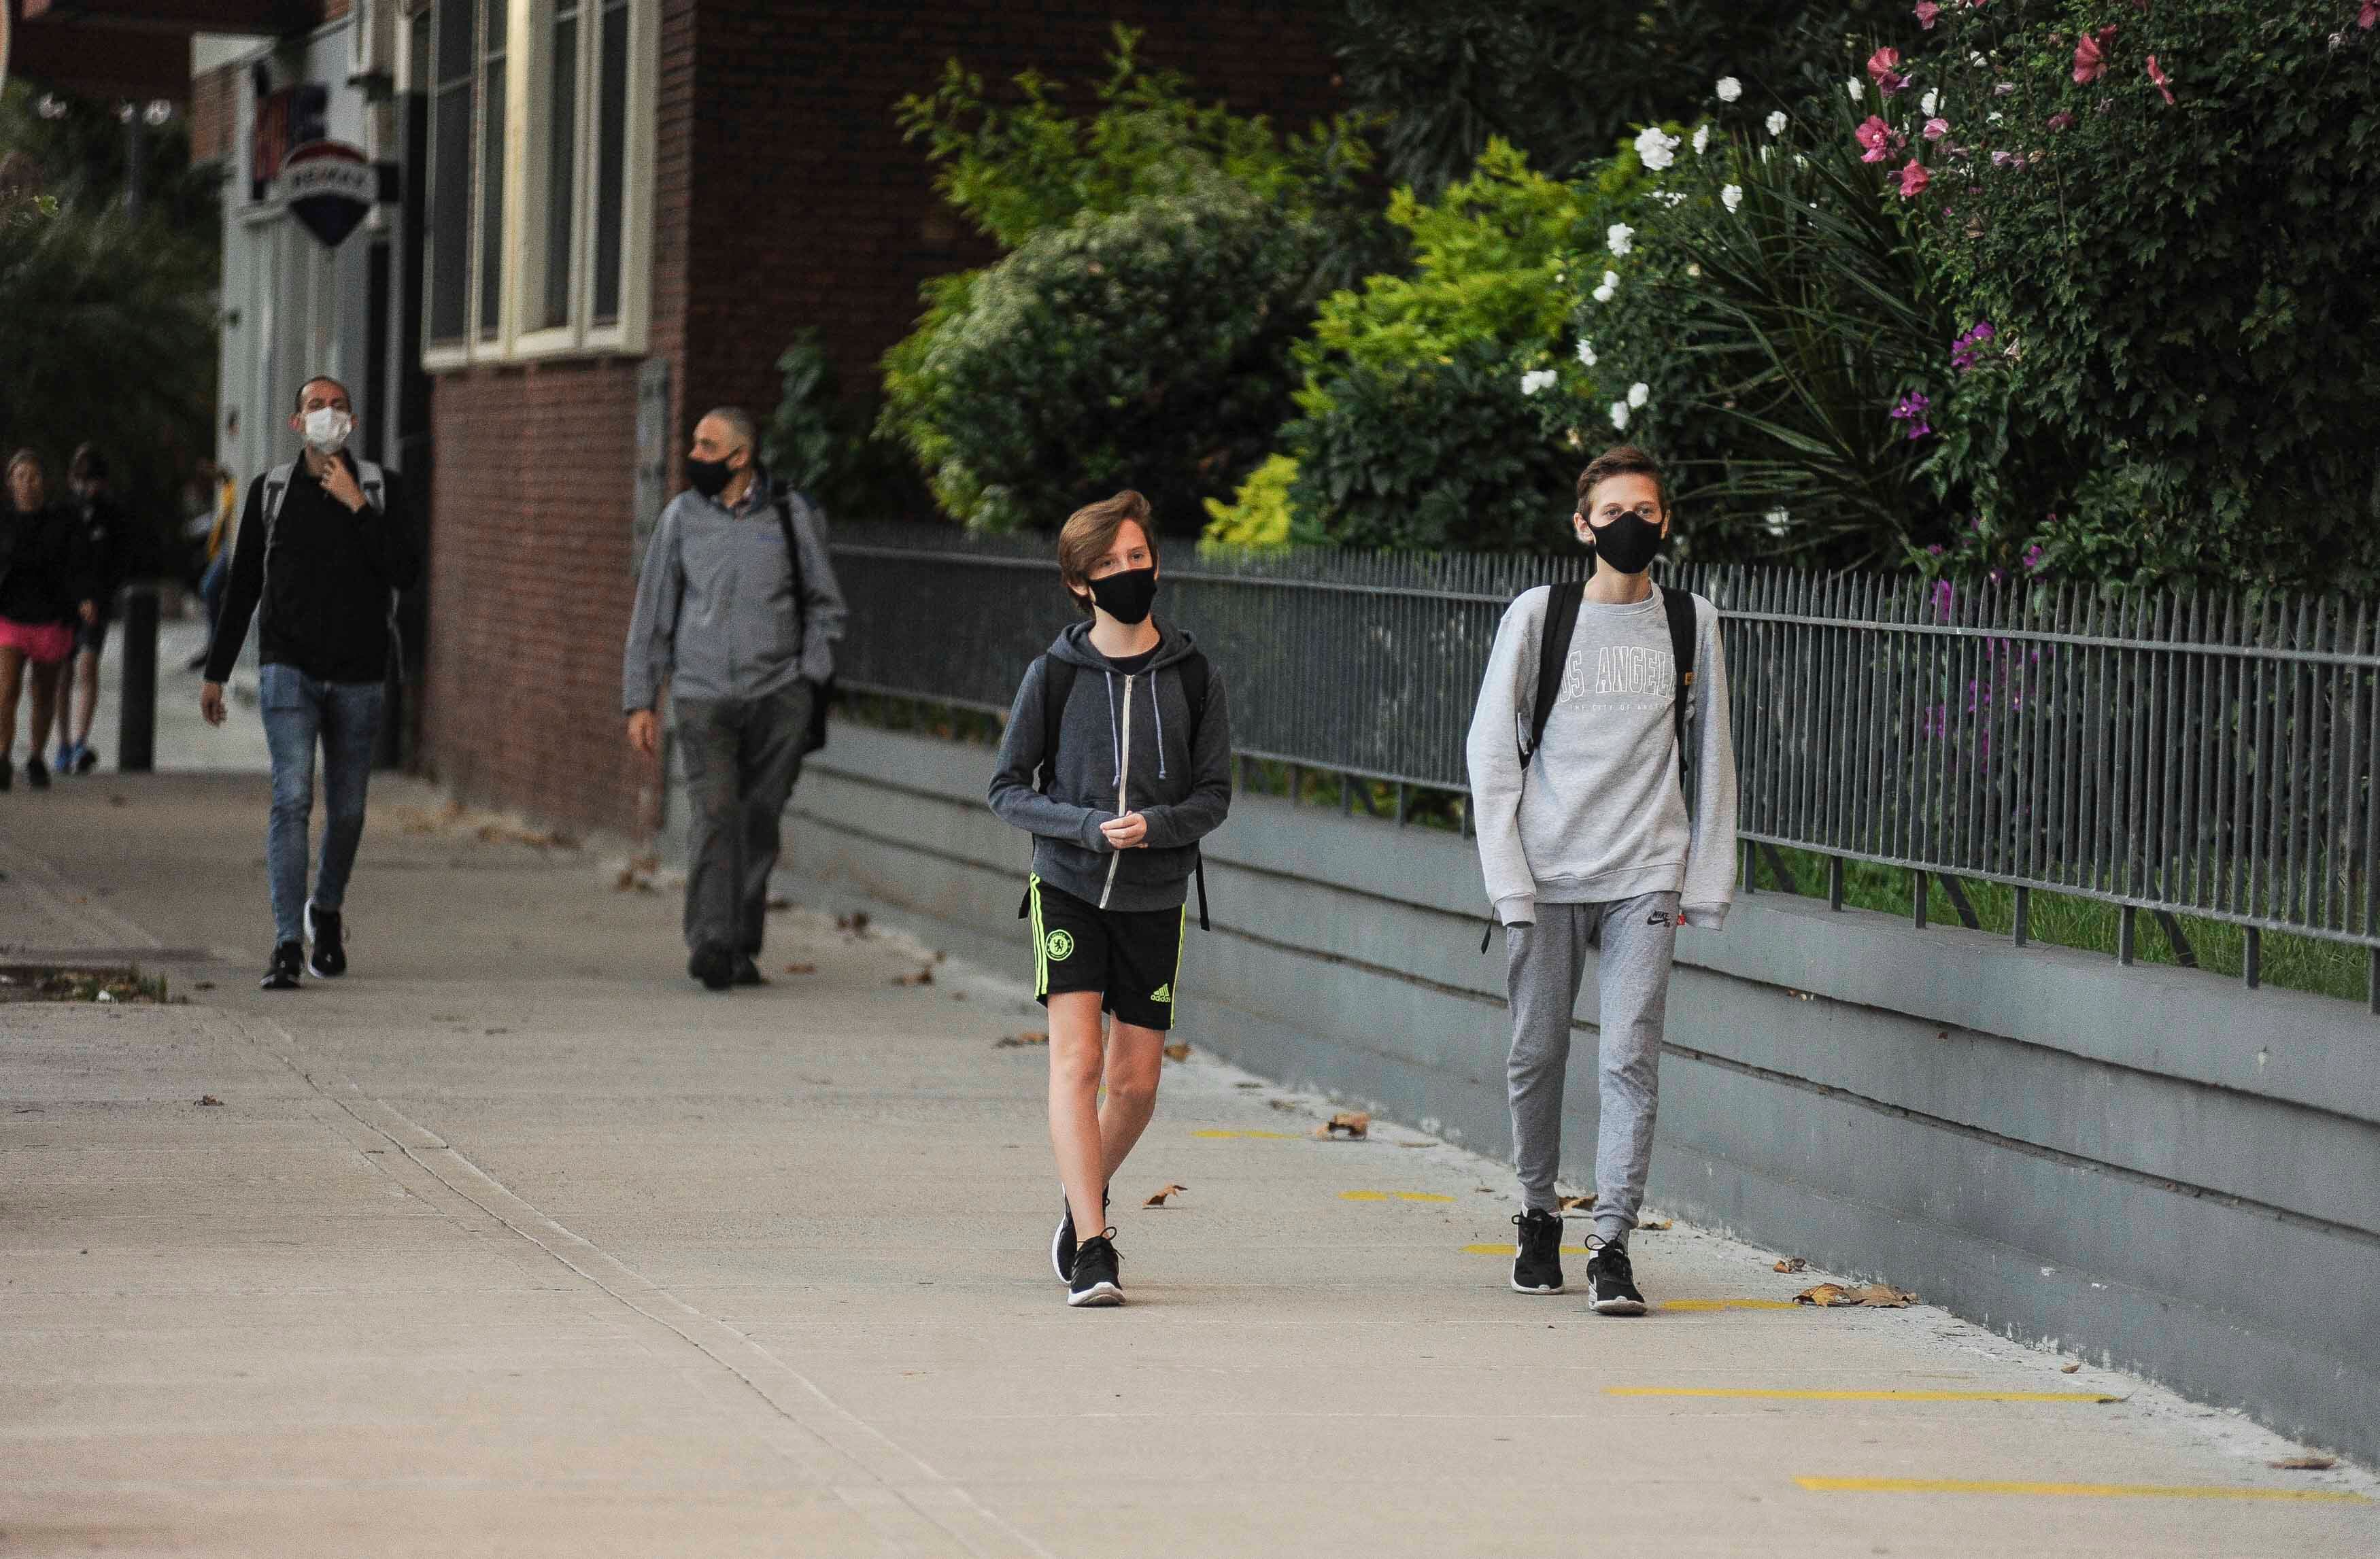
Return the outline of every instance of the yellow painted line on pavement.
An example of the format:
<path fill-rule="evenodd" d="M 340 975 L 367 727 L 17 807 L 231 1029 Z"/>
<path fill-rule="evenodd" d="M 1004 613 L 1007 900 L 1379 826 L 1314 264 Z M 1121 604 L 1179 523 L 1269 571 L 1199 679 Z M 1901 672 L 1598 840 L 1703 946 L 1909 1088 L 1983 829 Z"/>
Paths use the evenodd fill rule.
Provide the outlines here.
<path fill-rule="evenodd" d="M 1376 1190 L 1344 1190 L 1340 1195 L 1342 1200 L 1365 1202 L 1383 1202 L 1389 1199 L 1389 1193 Z"/>
<path fill-rule="evenodd" d="M 1402 1191 L 1395 1193 L 1399 1200 L 1413 1202 L 1439 1203 L 1451 1203 L 1457 1200 L 1454 1196 L 1438 1193 Z"/>
<path fill-rule="evenodd" d="M 2175 1486 L 1866 1478 L 1798 1478 L 1794 1481 L 1811 1492 L 1943 1493 L 2068 1497 L 2280 1501 L 2370 1504 L 2367 1496 L 2344 1491 L 2265 1489 L 2238 1486 Z"/>
<path fill-rule="evenodd" d="M 1605 1394 L 1621 1396 L 1640 1396 L 1848 1401 L 1959 1402 L 1973 1401 L 2099 1404 L 2119 1401 L 2120 1397 L 2096 1393 L 2002 1391 L 1809 1389 L 1723 1387 L 1608 1386 Z"/>
<path fill-rule="evenodd" d="M 1194 1138 L 1212 1140 L 1239 1138 L 1243 1133 L 1234 1130 L 1197 1130 L 1191 1133 Z"/>
<path fill-rule="evenodd" d="M 1688 1311 L 1717 1311 L 1733 1310 L 1755 1311 L 1791 1311 L 1815 1308 L 1800 1305 L 1790 1299 L 1724 1298 L 1720 1299 L 1688 1299 L 1658 1301 L 1655 1306 L 1656 1310 Z"/>

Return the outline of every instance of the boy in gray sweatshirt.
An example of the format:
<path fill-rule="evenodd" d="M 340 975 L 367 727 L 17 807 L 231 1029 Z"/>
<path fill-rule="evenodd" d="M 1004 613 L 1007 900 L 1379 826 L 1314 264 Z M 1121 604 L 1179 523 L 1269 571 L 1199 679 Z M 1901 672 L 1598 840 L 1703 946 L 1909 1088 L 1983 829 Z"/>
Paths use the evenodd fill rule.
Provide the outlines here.
<path fill-rule="evenodd" d="M 1600 1085 L 1593 1237 L 1588 1240 L 1590 1306 L 1601 1314 L 1644 1313 L 1626 1248 L 1642 1203 L 1654 1129 L 1664 1011 L 1679 923 L 1717 930 L 1733 896 L 1737 797 L 1725 667 L 1715 608 L 1691 596 L 1693 666 L 1677 667 L 1670 605 L 1645 574 L 1670 526 L 1666 489 L 1656 463 L 1641 450 L 1622 445 L 1599 455 L 1578 477 L 1574 530 L 1597 555 L 1561 665 L 1538 666 L 1553 586 L 1524 592 L 1503 616 L 1467 740 L 1467 760 L 1485 882 L 1507 939 L 1507 985 L 1514 1029 L 1507 1076 L 1523 1206 L 1512 1287 L 1522 1293 L 1560 1293 L 1560 1217 L 1556 1185 L 1572 1020 L 1590 947 L 1598 949 Z M 1541 676 L 1560 679 L 1539 743 L 1526 755 Z M 1682 726 L 1675 705 L 1689 699 Z"/>

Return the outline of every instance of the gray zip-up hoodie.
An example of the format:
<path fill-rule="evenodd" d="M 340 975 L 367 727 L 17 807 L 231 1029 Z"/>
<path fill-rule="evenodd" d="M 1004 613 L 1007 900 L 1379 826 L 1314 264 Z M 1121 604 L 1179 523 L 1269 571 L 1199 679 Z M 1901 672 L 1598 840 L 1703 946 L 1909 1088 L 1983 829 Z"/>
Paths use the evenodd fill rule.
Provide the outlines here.
<path fill-rule="evenodd" d="M 624 659 L 623 709 L 626 714 L 653 707 L 662 678 L 671 679 L 674 697 L 686 700 L 748 700 L 771 695 L 801 678 L 820 685 L 834 672 L 833 645 L 841 639 L 847 611 L 825 547 L 822 523 L 807 501 L 759 472 L 744 503 L 734 509 L 688 489 L 667 505 L 652 537 L 640 577 Z M 776 504 L 781 498 L 788 503 L 799 558 L 797 570 L 789 570 Z"/>
<path fill-rule="evenodd" d="M 1130 677 L 1120 673 L 1088 642 L 1091 622 L 1084 620 L 1061 632 L 1047 654 L 1078 668 L 1062 716 L 1055 772 L 1045 794 L 1033 783 L 1045 755 L 1045 662 L 1037 659 L 1022 683 L 1012 709 L 990 787 L 989 803 L 1002 820 L 1035 836 L 1032 872 L 1045 882 L 1102 908 L 1129 912 L 1175 909 L 1184 903 L 1199 840 L 1226 820 L 1232 791 L 1229 708 L 1220 671 L 1209 665 L 1205 707 L 1192 749 L 1191 713 L 1178 665 L 1196 647 L 1190 634 L 1159 623 L 1160 644 L 1147 670 Z M 1148 821 L 1146 845 L 1119 852 L 1108 845 L 1100 826 L 1135 810 Z"/>
<path fill-rule="evenodd" d="M 1685 924 L 1716 929 L 1731 901 L 1735 872 L 1737 799 L 1727 676 L 1716 608 L 1697 598 L 1695 673 L 1687 724 L 1696 792 L 1691 818 L 1680 785 L 1673 715 L 1676 669 L 1658 587 L 1645 601 L 1624 605 L 1583 601 L 1566 666 L 1546 672 L 1536 665 L 1549 586 L 1537 586 L 1513 600 L 1500 626 L 1466 744 L 1478 843 L 1488 894 L 1502 925 L 1532 924 L 1536 903 L 1607 902 L 1655 892 L 1677 891 Z M 1541 673 L 1563 678 L 1539 747 L 1524 771 L 1518 755 Z"/>

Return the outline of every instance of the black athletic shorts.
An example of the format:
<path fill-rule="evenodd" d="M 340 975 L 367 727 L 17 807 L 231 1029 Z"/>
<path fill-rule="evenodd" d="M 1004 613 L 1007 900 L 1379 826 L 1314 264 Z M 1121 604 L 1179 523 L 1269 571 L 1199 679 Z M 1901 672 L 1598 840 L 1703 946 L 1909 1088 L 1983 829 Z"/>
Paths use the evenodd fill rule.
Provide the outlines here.
<path fill-rule="evenodd" d="M 1164 1033 L 1172 1026 L 1187 907 L 1148 912 L 1105 911 L 1033 876 L 1029 883 L 1030 922 L 1036 943 L 1037 997 L 1046 1007 L 1050 996 L 1087 990 L 1103 994 L 1102 1009 L 1126 1023 Z"/>

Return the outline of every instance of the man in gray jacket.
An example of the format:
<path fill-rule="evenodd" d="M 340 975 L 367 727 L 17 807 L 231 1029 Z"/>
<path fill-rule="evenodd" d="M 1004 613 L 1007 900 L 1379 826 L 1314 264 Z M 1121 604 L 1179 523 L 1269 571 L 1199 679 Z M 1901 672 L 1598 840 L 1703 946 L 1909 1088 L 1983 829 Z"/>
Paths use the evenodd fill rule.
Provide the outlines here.
<path fill-rule="evenodd" d="M 1507 935 L 1507 984 L 1513 1028 L 1507 1078 L 1524 1208 L 1512 1287 L 1526 1294 L 1561 1293 L 1560 1202 L 1556 1190 L 1572 1016 L 1590 948 L 1597 951 L 1600 1088 L 1593 1234 L 1588 1242 L 1590 1308 L 1602 1314 L 1644 1314 L 1626 1246 L 1642 1204 L 1652 1144 L 1666 1000 L 1679 925 L 1717 930 L 1733 897 L 1737 794 L 1726 673 L 1716 610 L 1706 600 L 1655 587 L 1646 572 L 1670 526 L 1666 489 L 1656 463 L 1641 450 L 1623 445 L 1599 455 L 1578 477 L 1574 531 L 1596 553 L 1591 581 L 1524 592 L 1500 625 L 1466 746 L 1485 887 Z"/>
<path fill-rule="evenodd" d="M 690 975 L 713 991 L 765 982 L 759 969 L 770 880 L 781 851 L 781 817 L 808 749 L 815 702 L 829 679 L 847 612 L 824 545 L 821 520 L 804 496 L 774 482 L 757 461 L 755 422 L 741 408 L 713 409 L 698 423 L 686 465 L 689 487 L 664 509 L 644 562 L 624 660 L 624 703 L 630 745 L 648 757 L 659 753 L 656 700 L 667 679 L 691 805 L 685 916 Z"/>

